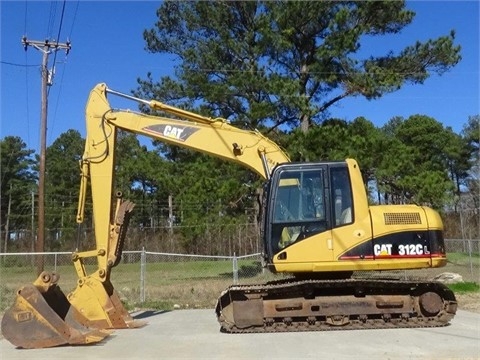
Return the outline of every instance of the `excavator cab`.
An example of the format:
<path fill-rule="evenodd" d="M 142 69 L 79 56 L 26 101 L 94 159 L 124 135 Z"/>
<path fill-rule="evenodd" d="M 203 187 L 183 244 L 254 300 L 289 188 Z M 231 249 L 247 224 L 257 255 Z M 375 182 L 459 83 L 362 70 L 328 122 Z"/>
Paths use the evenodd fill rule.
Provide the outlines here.
<path fill-rule="evenodd" d="M 264 192 L 262 233 L 265 246 L 265 261 L 268 268 L 274 272 L 285 272 L 300 276 L 305 273 L 314 278 L 315 274 L 323 273 L 333 277 L 342 273 L 348 274 L 354 271 L 412 269 L 445 266 L 446 260 L 442 221 L 438 213 L 427 207 L 412 205 L 369 205 L 366 190 L 358 164 L 352 159 L 338 162 L 296 163 L 281 164 L 274 168 L 265 188 Z"/>
<path fill-rule="evenodd" d="M 319 234 L 323 234 L 330 238 L 333 227 L 353 222 L 352 213 L 353 199 L 348 167 L 346 162 L 327 162 L 323 163 L 297 164 L 293 163 L 282 164 L 275 168 L 266 188 L 267 197 L 263 207 L 264 215 L 263 230 L 266 251 L 267 263 L 273 265 L 275 257 L 286 260 L 287 252 L 283 250 L 293 245 Z M 318 258 L 332 259 L 329 255 L 331 251 L 324 254 L 318 254 Z"/>

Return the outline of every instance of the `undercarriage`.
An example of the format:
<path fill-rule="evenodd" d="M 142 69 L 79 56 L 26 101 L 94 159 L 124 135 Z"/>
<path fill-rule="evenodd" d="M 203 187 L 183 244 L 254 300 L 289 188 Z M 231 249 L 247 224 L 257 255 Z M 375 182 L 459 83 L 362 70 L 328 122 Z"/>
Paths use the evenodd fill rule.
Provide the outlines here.
<path fill-rule="evenodd" d="M 447 325 L 456 313 L 457 303 L 453 292 L 442 283 L 427 281 L 379 280 L 365 279 L 329 280 L 302 280 L 288 279 L 259 285 L 233 285 L 223 292 L 217 302 L 216 313 L 222 332 L 234 333 L 279 332 L 333 330 L 420 327 L 437 327 Z"/>

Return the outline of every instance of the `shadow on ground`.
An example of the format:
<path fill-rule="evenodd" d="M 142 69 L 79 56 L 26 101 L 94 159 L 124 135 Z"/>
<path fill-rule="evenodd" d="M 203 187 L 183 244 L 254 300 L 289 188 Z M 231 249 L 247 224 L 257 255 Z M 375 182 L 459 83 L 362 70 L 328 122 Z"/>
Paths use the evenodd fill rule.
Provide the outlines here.
<path fill-rule="evenodd" d="M 171 311 L 169 310 L 143 310 L 145 311 L 141 311 L 132 316 L 135 320 L 144 319 L 159 315 L 169 312 Z"/>

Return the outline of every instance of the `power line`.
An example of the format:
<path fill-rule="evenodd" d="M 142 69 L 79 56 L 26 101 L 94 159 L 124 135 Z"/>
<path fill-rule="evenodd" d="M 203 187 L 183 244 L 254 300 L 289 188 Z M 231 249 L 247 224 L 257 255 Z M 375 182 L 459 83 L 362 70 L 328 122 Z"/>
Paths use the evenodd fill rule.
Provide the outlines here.
<path fill-rule="evenodd" d="M 22 67 L 26 68 L 25 75 L 25 85 L 26 103 L 25 101 L 26 107 L 26 113 L 27 133 L 27 142 L 30 143 L 30 136 L 29 115 L 29 98 L 28 93 L 29 89 L 28 82 L 28 67 L 33 65 L 27 65 L 27 52 L 25 52 L 25 58 L 24 56 L 25 63 Z M 28 0 L 25 0 L 24 24 L 24 34 L 27 34 L 27 29 L 28 7 Z M 8 64 L 10 65 L 19 66 L 16 64 Z"/>
<path fill-rule="evenodd" d="M 57 96 L 57 100 L 54 114 L 52 124 L 52 129 L 54 128 L 55 124 L 56 114 L 58 106 L 60 99 L 62 88 L 63 76 L 65 68 L 63 68 L 62 71 L 62 77 L 61 77 L 59 90 Z M 60 39 L 65 10 L 66 0 L 64 0 L 63 3 L 60 21 L 57 36 L 57 45 L 58 43 L 58 39 Z M 52 67 L 52 72 L 51 81 L 50 85 L 53 84 L 53 77 L 55 74 L 56 63 L 57 55 L 57 51 L 54 52 L 54 57 Z M 51 87 L 48 87 L 47 96 L 49 96 L 50 91 Z M 68 40 L 67 38 L 67 42 L 68 44 Z M 67 53 L 68 55 L 68 50 Z"/>
<path fill-rule="evenodd" d="M 28 84 L 29 74 L 28 67 L 26 67 L 25 76 L 25 82 L 26 106 L 25 105 L 26 111 L 27 133 L 27 140 L 29 144 L 30 142 L 30 135 L 29 116 L 29 82 Z M 27 62 L 27 52 L 25 52 L 25 65 Z"/>
<path fill-rule="evenodd" d="M 23 64 L 8 62 L 4 61 L 0 61 L 1 64 L 13 66 L 20 67 L 28 68 L 26 67 L 37 67 L 41 65 L 39 64 Z"/>
<path fill-rule="evenodd" d="M 47 27 L 47 34 L 46 38 L 50 38 L 51 33 L 52 34 L 53 27 L 54 21 L 55 23 L 56 12 L 56 8 L 57 2 L 55 1 L 51 1 L 50 6 L 50 10 L 49 19 Z"/>
<path fill-rule="evenodd" d="M 64 0 L 63 3 L 61 17 L 58 31 L 57 38 L 57 43 L 58 45 L 58 40 L 60 37 L 63 21 L 65 9 L 66 0 Z M 54 73 L 55 69 L 56 59 L 57 55 L 57 51 L 54 52 L 54 57 L 53 61 L 52 70 Z M 68 40 L 67 38 L 67 42 L 68 44 Z M 53 75 L 52 73 L 52 77 L 53 79 Z M 49 88 L 48 93 L 50 89 L 51 88 Z"/>
<path fill-rule="evenodd" d="M 71 39 L 73 30 L 75 23 L 79 6 L 80 1 L 78 0 L 77 0 L 75 9 L 73 18 L 71 27 L 70 32 L 68 36 L 69 39 Z"/>
<path fill-rule="evenodd" d="M 28 6 L 28 0 L 25 0 L 25 6 L 24 23 L 24 34 L 26 34 L 27 22 Z"/>

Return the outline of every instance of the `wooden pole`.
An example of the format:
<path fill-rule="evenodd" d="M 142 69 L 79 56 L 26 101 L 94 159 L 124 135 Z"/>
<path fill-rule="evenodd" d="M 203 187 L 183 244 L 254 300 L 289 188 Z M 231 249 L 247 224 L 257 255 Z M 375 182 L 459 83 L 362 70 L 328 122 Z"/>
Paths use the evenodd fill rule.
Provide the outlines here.
<path fill-rule="evenodd" d="M 41 127 L 39 175 L 38 192 L 38 222 L 37 239 L 35 249 L 36 253 L 43 253 L 45 250 L 45 179 L 46 157 L 47 114 L 48 112 L 48 93 L 47 86 L 51 84 L 50 74 L 48 68 L 48 58 L 51 53 L 58 50 L 63 49 L 68 53 L 71 47 L 69 42 L 65 43 L 51 42 L 47 40 L 43 42 L 37 41 L 30 41 L 24 36 L 21 41 L 26 51 L 28 46 L 32 46 L 43 53 L 42 59 L 41 78 L 42 76 L 41 89 Z M 36 255 L 37 275 L 44 271 L 44 258 L 43 254 Z"/>

